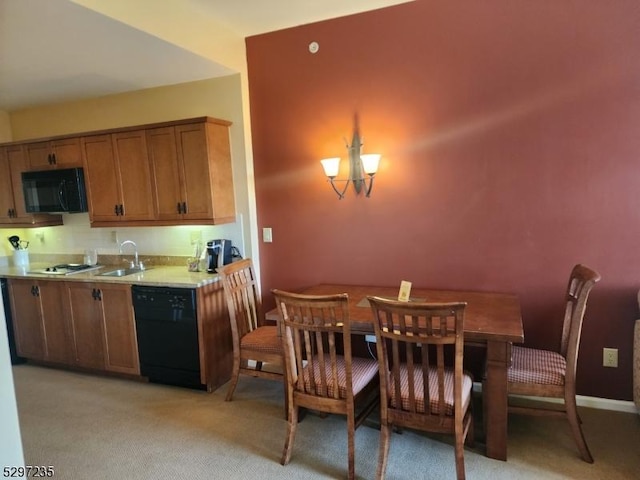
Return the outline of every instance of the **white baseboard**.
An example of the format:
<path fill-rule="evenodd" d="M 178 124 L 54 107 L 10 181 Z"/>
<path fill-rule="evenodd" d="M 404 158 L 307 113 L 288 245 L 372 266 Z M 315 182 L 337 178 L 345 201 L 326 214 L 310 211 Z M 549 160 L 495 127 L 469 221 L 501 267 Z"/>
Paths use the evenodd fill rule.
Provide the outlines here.
<path fill-rule="evenodd" d="M 640 414 L 640 410 L 637 409 L 633 401 L 626 401 L 618 400 L 596 397 L 577 395 L 576 400 L 578 406 L 607 410 L 618 411 L 628 413 L 635 413 Z M 534 399 L 537 401 L 543 401 L 551 403 L 561 403 L 561 399 L 520 396 L 523 398 Z M 477 392 L 482 392 L 482 382 L 474 382 L 473 390 Z"/>
<path fill-rule="evenodd" d="M 579 406 L 624 412 L 631 413 L 636 413 L 640 414 L 633 401 L 625 401 L 595 397 L 576 395 L 576 401 Z"/>

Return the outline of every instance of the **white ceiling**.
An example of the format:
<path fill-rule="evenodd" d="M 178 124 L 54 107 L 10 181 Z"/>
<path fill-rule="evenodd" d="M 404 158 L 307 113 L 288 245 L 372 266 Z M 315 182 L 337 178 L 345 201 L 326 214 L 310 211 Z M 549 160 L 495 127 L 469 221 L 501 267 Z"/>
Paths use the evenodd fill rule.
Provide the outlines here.
<path fill-rule="evenodd" d="M 233 71 L 215 62 L 68 0 L 0 0 L 0 110 L 10 111 L 47 104 L 106 95 L 227 75 Z M 402 3 L 407 0 L 183 0 L 185 8 L 193 9 L 194 15 L 205 14 L 218 20 L 242 38 L 253 35 Z"/>

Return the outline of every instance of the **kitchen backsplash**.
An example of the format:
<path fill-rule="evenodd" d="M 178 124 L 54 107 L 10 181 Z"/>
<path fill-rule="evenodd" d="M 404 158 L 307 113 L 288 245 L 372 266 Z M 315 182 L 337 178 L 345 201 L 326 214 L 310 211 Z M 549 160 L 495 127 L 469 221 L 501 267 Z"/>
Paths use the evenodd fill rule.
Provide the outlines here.
<path fill-rule="evenodd" d="M 28 250 L 33 254 L 74 254 L 82 255 L 87 248 L 96 248 L 99 255 L 119 255 L 119 243 L 125 240 L 133 240 L 137 245 L 139 255 L 181 257 L 192 255 L 195 248 L 194 242 L 200 239 L 205 247 L 207 241 L 220 238 L 228 239 L 239 249 L 241 256 L 245 254 L 242 231 L 242 218 L 239 217 L 235 223 L 213 226 L 206 225 L 186 226 L 152 227 L 90 228 L 89 213 L 84 214 L 63 214 L 64 225 L 51 227 L 27 228 L 0 228 L 0 264 L 9 265 L 13 250 L 8 240 L 9 236 L 16 235 L 29 242 Z M 125 254 L 130 251 L 128 246 Z"/>

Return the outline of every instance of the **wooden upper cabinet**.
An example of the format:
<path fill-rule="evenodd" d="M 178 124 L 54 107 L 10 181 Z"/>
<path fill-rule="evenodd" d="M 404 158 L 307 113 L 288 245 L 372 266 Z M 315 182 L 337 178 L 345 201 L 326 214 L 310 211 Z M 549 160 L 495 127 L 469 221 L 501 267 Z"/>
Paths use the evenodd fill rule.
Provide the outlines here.
<path fill-rule="evenodd" d="M 7 155 L 7 147 L 0 147 L 0 223 L 5 224 L 11 224 L 13 219 L 15 208 L 14 195 L 11 171 Z"/>
<path fill-rule="evenodd" d="M 110 221 L 119 220 L 116 206 L 120 198 L 118 187 L 118 173 L 112 145 L 111 134 L 82 137 L 81 143 L 84 165 L 84 174 L 91 222 L 98 221 Z"/>
<path fill-rule="evenodd" d="M 184 201 L 180 177 L 180 168 L 177 154 L 175 132 L 175 127 L 165 127 L 146 130 L 148 152 L 152 168 L 153 188 L 154 199 L 156 206 L 157 218 L 161 220 L 177 220 L 181 218 L 182 202 Z"/>
<path fill-rule="evenodd" d="M 0 189 L 0 224 L 19 224 L 23 226 L 62 225 L 62 215 L 26 215 L 22 194 L 21 171 L 59 168 L 83 167 L 91 227 L 107 227 L 114 224 L 136 226 L 195 224 L 221 224 L 235 221 L 235 204 L 229 132 L 230 122 L 207 117 L 200 117 L 181 120 L 77 134 L 77 137 L 58 137 L 16 144 L 0 145 Z"/>
<path fill-rule="evenodd" d="M 208 121 L 189 124 L 184 124 L 147 130 L 147 142 L 153 175 L 154 199 L 156 203 L 157 217 L 160 221 L 174 220 L 184 223 L 222 223 L 235 221 L 235 204 L 229 138 L 229 122 L 216 122 Z"/>
<path fill-rule="evenodd" d="M 28 170 L 40 170 L 60 168 L 82 167 L 82 161 L 80 140 L 77 136 L 72 138 L 67 138 L 26 144 L 27 166 Z"/>
<path fill-rule="evenodd" d="M 0 226 L 4 225 L 28 227 L 63 225 L 61 215 L 43 214 L 30 214 L 26 212 L 22 187 L 21 173 L 27 170 L 26 165 L 25 151 L 23 145 L 12 145 L 8 146 L 0 146 Z"/>
<path fill-rule="evenodd" d="M 85 168 L 85 179 L 88 196 L 91 226 L 99 226 L 115 223 L 153 220 L 155 216 L 151 191 L 151 176 L 146 146 L 145 130 L 83 137 L 81 142 L 83 159 Z"/>
<path fill-rule="evenodd" d="M 114 152 L 118 168 L 121 194 L 121 213 L 124 221 L 153 220 L 155 216 L 152 197 L 151 174 L 144 130 L 112 134 L 114 148 Z"/>

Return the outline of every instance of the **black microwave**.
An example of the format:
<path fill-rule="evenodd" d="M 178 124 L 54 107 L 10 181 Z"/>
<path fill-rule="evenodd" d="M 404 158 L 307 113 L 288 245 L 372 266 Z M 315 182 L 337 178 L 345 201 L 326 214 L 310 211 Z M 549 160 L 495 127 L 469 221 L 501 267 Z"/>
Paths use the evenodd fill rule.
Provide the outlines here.
<path fill-rule="evenodd" d="M 26 210 L 29 213 L 73 213 L 88 212 L 87 205 L 83 168 L 72 168 L 68 169 L 22 172 L 22 184 Z"/>

